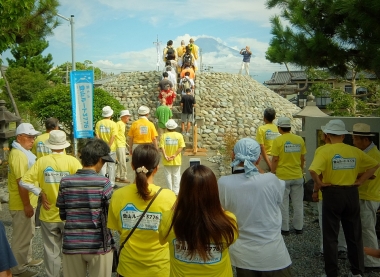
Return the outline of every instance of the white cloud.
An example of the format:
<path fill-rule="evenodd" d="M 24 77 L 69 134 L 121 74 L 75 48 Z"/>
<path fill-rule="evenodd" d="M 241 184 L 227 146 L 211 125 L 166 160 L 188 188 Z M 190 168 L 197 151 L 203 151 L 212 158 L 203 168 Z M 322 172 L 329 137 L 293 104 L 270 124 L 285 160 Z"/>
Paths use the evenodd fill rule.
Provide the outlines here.
<path fill-rule="evenodd" d="M 145 0 L 141 0 L 137 1 L 133 0 L 97 0 L 103 5 L 107 5 L 117 11 L 122 11 L 128 15 L 138 12 L 144 12 L 142 18 L 146 17 L 146 20 L 151 21 L 151 16 L 154 15 L 153 23 L 157 23 L 157 19 L 164 20 L 170 19 L 170 20 L 179 24 L 186 22 L 204 19 L 239 20 L 245 20 L 258 22 L 265 26 L 268 26 L 270 17 L 276 13 L 279 13 L 277 9 L 268 10 L 265 5 L 266 0 L 236 0 L 232 1 L 228 0 L 186 0 L 182 1 L 164 0 L 159 1 Z"/>
<path fill-rule="evenodd" d="M 116 74 L 125 71 L 145 71 L 156 70 L 157 66 L 157 52 L 155 47 L 151 47 L 140 51 L 132 51 L 120 53 L 115 55 L 109 56 L 104 60 L 99 60 L 93 63 L 96 66 L 107 72 L 112 72 Z M 250 38 L 242 38 L 232 37 L 224 41 L 219 38 L 215 38 L 219 43 L 235 49 L 240 50 L 237 46 L 233 46 L 229 45 L 229 42 L 240 45 L 249 45 L 251 48 L 254 55 L 251 59 L 250 68 L 250 74 L 262 82 L 269 79 L 271 74 L 276 71 L 282 71 L 287 69 L 279 64 L 273 64 L 265 59 L 265 52 L 269 44 Z M 234 73 L 238 73 L 242 61 L 242 57 L 234 55 L 227 49 L 221 49 L 221 52 L 204 53 L 202 57 L 204 67 L 211 67 L 211 71 L 216 71 Z M 186 44 L 187 44 L 191 36 L 186 34 L 173 39 L 175 45 L 180 45 L 181 40 L 184 40 Z M 160 61 L 159 59 L 160 71 L 164 65 L 161 58 L 162 47 L 165 47 L 166 43 L 160 48 Z M 202 35 L 198 36 L 192 36 L 195 40 L 201 37 L 211 37 L 209 36 Z"/>

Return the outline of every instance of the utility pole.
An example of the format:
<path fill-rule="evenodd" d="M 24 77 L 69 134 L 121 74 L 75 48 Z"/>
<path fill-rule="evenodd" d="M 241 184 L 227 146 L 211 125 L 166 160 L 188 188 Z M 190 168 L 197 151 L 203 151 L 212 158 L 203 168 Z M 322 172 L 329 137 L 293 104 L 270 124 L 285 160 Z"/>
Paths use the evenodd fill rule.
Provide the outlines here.
<path fill-rule="evenodd" d="M 158 36 L 157 34 L 157 38 L 156 42 L 154 42 L 152 43 L 156 45 L 157 55 L 157 71 L 159 71 L 160 55 L 160 46 L 162 42 L 158 40 Z"/>
<path fill-rule="evenodd" d="M 202 48 L 199 49 L 200 55 L 200 64 L 199 66 L 201 73 L 203 70 L 202 55 Z"/>

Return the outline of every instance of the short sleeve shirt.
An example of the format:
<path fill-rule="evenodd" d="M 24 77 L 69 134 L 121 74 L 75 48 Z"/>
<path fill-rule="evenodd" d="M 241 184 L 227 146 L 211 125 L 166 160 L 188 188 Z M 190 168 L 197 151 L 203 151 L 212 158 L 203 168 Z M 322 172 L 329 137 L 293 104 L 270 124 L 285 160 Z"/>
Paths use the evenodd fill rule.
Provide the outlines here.
<path fill-rule="evenodd" d="M 117 134 L 115 139 L 116 141 L 116 147 L 119 148 L 125 148 L 126 146 L 126 135 L 125 137 L 126 124 L 122 121 L 121 120 L 116 123 L 117 127 Z"/>
<path fill-rule="evenodd" d="M 272 155 L 272 146 L 274 139 L 280 136 L 277 126 L 272 123 L 268 123 L 259 127 L 257 130 L 256 139 L 258 143 L 264 145 L 266 153 L 269 155 Z"/>
<path fill-rule="evenodd" d="M 306 155 L 306 150 L 305 143 L 302 137 L 290 133 L 286 133 L 282 135 L 277 137 L 273 142 L 272 149 L 271 148 L 272 156 L 278 157 L 279 159 L 276 171 L 276 175 L 279 179 L 284 180 L 291 180 L 298 179 L 303 177 L 303 171 L 301 167 L 301 155 Z"/>
<path fill-rule="evenodd" d="M 99 137 L 101 139 L 107 143 L 108 145 L 110 141 L 112 136 L 116 137 L 117 133 L 117 127 L 115 122 L 109 119 L 105 119 L 101 120 L 96 123 L 95 132 Z M 111 152 L 115 152 L 116 150 L 116 144 L 115 139 L 114 141 L 110 148 L 111 148 Z"/>
<path fill-rule="evenodd" d="M 183 138 L 182 134 L 181 134 L 177 132 L 167 132 L 162 135 L 161 135 L 159 147 L 165 149 L 165 152 L 167 156 L 171 156 L 175 154 L 176 151 L 180 148 L 184 148 L 185 146 L 184 138 Z M 181 153 L 179 153 L 173 160 L 169 161 L 168 161 L 163 157 L 162 161 L 164 166 L 177 165 L 181 165 L 182 158 L 181 157 Z"/>
<path fill-rule="evenodd" d="M 133 143 L 139 144 L 148 143 L 152 143 L 154 139 L 158 136 L 158 134 L 155 127 L 153 123 L 149 121 L 146 117 L 142 117 L 132 123 L 131 127 L 128 133 L 128 136 L 133 138 Z"/>
<path fill-rule="evenodd" d="M 193 105 L 197 103 L 196 102 L 194 96 L 187 94 L 185 95 L 183 95 L 181 99 L 181 103 L 183 107 L 182 113 L 187 114 L 192 114 L 193 112 Z"/>
<path fill-rule="evenodd" d="M 8 161 L 9 162 L 8 169 L 8 180 L 9 202 L 9 210 L 24 210 L 24 207 L 21 198 L 19 194 L 17 179 L 23 177 L 28 170 L 28 163 L 27 156 L 21 151 L 17 149 L 12 149 L 9 156 Z M 36 209 L 38 197 L 31 192 L 29 192 L 30 205 Z"/>
<path fill-rule="evenodd" d="M 358 174 L 376 166 L 378 162 L 362 151 L 355 147 L 342 143 L 337 143 L 333 144 L 329 144 L 317 149 L 317 151 L 311 164 L 309 170 L 315 171 L 318 175 L 323 174 L 323 182 L 342 186 L 355 184 L 354 183 L 357 178 Z"/>

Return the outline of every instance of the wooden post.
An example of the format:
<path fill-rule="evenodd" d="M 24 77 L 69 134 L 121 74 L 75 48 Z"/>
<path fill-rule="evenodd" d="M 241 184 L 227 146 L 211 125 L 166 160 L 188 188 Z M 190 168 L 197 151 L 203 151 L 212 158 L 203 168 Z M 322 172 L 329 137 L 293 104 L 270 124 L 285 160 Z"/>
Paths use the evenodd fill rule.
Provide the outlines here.
<path fill-rule="evenodd" d="M 197 152 L 197 134 L 198 136 L 197 131 L 197 126 L 196 123 L 193 127 L 193 153 L 196 154 Z"/>

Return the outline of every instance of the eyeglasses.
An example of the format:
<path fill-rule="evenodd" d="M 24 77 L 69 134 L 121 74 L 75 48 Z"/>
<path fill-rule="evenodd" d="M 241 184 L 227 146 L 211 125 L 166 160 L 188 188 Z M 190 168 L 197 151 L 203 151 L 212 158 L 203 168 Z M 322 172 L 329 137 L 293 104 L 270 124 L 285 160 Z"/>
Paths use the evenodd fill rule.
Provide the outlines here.
<path fill-rule="evenodd" d="M 27 138 L 31 140 L 35 140 L 36 138 L 36 136 L 28 135 L 22 135 L 22 136 Z"/>

